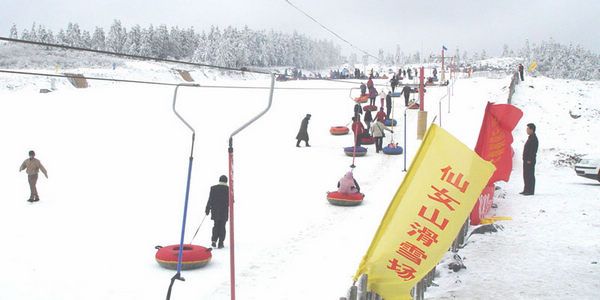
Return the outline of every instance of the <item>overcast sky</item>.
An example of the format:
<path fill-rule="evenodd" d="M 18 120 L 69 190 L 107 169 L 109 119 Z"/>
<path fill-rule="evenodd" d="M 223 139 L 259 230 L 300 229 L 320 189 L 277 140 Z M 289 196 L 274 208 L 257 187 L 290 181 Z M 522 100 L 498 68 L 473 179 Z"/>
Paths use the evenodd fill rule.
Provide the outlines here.
<path fill-rule="evenodd" d="M 505 43 L 512 49 L 521 48 L 527 38 L 533 43 L 552 38 L 557 42 L 579 44 L 595 53 L 600 53 L 600 0 L 474 0 L 430 1 L 378 0 L 289 0 L 294 4 L 358 47 L 376 55 L 379 48 L 394 53 L 397 44 L 405 52 L 421 51 L 425 54 L 439 51 L 442 45 L 446 45 L 452 54 L 457 49 L 471 53 L 485 49 L 489 55 L 499 55 Z M 286 32 L 298 31 L 314 38 L 328 38 L 342 46 L 345 54 L 358 51 L 354 50 L 299 12 L 283 0 L 110 0 L 95 1 L 74 0 L 2 0 L 0 11 L 0 35 L 8 36 L 10 27 L 15 23 L 20 32 L 25 28 L 29 29 L 34 21 L 56 32 L 61 28 L 66 29 L 68 22 L 78 23 L 81 28 L 92 32 L 96 26 L 108 29 L 114 19 L 120 19 L 123 25 L 128 27 L 138 24 L 144 27 L 150 24 L 185 27 L 193 27 L 199 30 L 206 30 L 210 25 L 229 26 L 248 26 L 253 29 L 274 29 Z"/>

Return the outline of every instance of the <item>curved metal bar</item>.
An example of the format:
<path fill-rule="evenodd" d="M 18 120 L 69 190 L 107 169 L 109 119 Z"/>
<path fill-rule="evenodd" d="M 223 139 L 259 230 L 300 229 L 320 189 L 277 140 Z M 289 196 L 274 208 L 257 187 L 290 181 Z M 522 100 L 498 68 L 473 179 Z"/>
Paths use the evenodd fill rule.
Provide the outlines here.
<path fill-rule="evenodd" d="M 173 111 L 178 118 L 195 134 L 195 130 L 194 129 L 176 110 L 176 100 L 179 87 L 183 86 L 194 87 L 200 87 L 200 85 L 198 84 L 194 84 L 182 83 L 176 85 L 174 92 L 172 107 Z"/>
<path fill-rule="evenodd" d="M 230 139 L 244 129 L 261 117 L 271 108 L 274 89 L 275 79 L 275 75 L 273 72 L 271 75 L 271 84 L 269 98 L 268 106 L 261 112 L 256 116 L 231 133 L 230 138 Z"/>

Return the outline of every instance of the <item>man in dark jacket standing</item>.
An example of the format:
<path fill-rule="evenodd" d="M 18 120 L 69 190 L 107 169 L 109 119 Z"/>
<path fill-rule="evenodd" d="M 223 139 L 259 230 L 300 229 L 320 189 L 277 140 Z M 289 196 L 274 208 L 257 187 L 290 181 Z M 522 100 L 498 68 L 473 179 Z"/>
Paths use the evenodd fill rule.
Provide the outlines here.
<path fill-rule="evenodd" d="M 219 184 L 212 186 L 210 190 L 209 199 L 205 211 L 206 215 L 212 212 L 211 218 L 214 222 L 212 233 L 211 243 L 212 247 L 216 247 L 218 241 L 218 248 L 222 248 L 224 247 L 223 243 L 226 235 L 226 230 L 225 226 L 228 219 L 229 197 L 229 188 L 227 184 L 227 177 L 223 174 L 219 179 Z"/>
<path fill-rule="evenodd" d="M 305 141 L 306 145 L 306 147 L 310 147 L 309 142 L 309 137 L 307 129 L 308 127 L 308 123 L 311 117 L 311 114 L 307 114 L 303 120 L 302 120 L 300 128 L 296 138 L 297 142 L 296 147 L 300 147 L 300 143 L 301 141 Z"/>
<path fill-rule="evenodd" d="M 388 93 L 386 96 L 385 100 L 386 106 L 387 117 L 391 119 L 392 102 L 392 98 L 391 93 Z"/>
<path fill-rule="evenodd" d="M 518 71 L 520 76 L 520 80 L 523 81 L 524 81 L 524 66 L 521 64 L 519 64 L 518 67 Z"/>
<path fill-rule="evenodd" d="M 534 195 L 535 189 L 535 172 L 536 156 L 538 148 L 538 141 L 537 137 L 535 133 L 536 127 L 532 122 L 527 125 L 527 133 L 529 136 L 524 146 L 523 155 L 523 167 L 524 189 L 520 194 L 527 195 Z"/>
<path fill-rule="evenodd" d="M 405 101 L 405 106 L 408 106 L 409 99 L 410 97 L 410 93 L 412 92 L 412 88 L 410 86 L 406 85 L 407 86 L 404 86 L 399 96 L 404 95 Z"/>

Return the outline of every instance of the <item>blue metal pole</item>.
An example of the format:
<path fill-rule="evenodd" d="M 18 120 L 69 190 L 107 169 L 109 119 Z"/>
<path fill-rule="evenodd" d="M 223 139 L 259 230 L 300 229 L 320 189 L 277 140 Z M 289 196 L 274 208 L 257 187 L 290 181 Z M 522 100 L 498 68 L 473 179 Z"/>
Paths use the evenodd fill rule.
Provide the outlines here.
<path fill-rule="evenodd" d="M 192 168 L 193 156 L 190 156 L 189 161 L 187 178 L 185 198 L 184 207 L 183 217 L 180 242 L 178 256 L 177 273 L 180 274 L 181 270 L 184 244 L 185 230 L 186 226 L 187 212 L 189 196 L 190 185 Z M 192 154 L 193 152 L 193 147 L 195 136 L 193 133 L 192 140 Z"/>
<path fill-rule="evenodd" d="M 172 288 L 175 280 L 179 280 L 184 281 L 185 279 L 181 275 L 181 271 L 183 251 L 184 246 L 183 245 L 184 241 L 186 224 L 189 195 L 191 176 L 193 159 L 193 155 L 195 138 L 195 131 L 193 127 L 181 117 L 181 116 L 176 110 L 176 102 L 178 89 L 180 86 L 199 87 L 199 84 L 178 84 L 175 89 L 173 99 L 172 107 L 173 111 L 178 118 L 192 131 L 192 136 L 191 151 L 189 159 L 188 171 L 187 178 L 184 208 L 181 232 L 181 236 L 180 241 L 178 254 L 177 273 L 172 277 L 167 293 L 166 299 L 169 300 L 171 295 Z"/>

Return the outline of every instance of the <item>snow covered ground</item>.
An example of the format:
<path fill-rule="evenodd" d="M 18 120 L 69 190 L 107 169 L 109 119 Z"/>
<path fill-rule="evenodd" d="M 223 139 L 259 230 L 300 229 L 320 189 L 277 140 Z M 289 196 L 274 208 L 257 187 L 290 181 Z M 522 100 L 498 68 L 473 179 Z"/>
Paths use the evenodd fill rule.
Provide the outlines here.
<path fill-rule="evenodd" d="M 162 269 L 154 260 L 155 246 L 179 243 L 191 133 L 172 113 L 173 87 L 117 83 L 91 82 L 89 89 L 75 89 L 63 79 L 55 80 L 56 92 L 40 94 L 37 89 L 50 87 L 50 79 L 0 74 L 0 139 L 4 148 L 0 160 L 0 224 L 3 264 L 0 274 L 1 299 L 163 299 L 174 271 Z M 241 299 L 336 299 L 344 295 L 388 204 L 403 178 L 403 157 L 376 154 L 372 145 L 366 157 L 357 158 L 355 175 L 366 195 L 363 205 L 354 208 L 329 206 L 324 192 L 333 190 L 338 179 L 348 170 L 352 158 L 345 156 L 341 148 L 351 145 L 351 136 L 330 136 L 329 126 L 348 124 L 354 103 L 348 97 L 349 88 L 358 86 L 324 81 L 277 82 L 276 87 L 325 87 L 339 90 L 276 90 L 271 111 L 234 139 L 235 157 L 237 298 Z M 528 78 L 512 99 L 526 113 L 514 133 L 515 160 L 512 181 L 501 185 L 492 215 L 511 216 L 514 220 L 501 222 L 505 229 L 491 235 L 472 235 L 466 247 L 459 252 L 468 268 L 455 273 L 445 268 L 446 259 L 439 267 L 438 287 L 430 288 L 425 296 L 432 299 L 596 299 L 600 297 L 600 202 L 599 183 L 577 177 L 572 169 L 558 162 L 568 154 L 585 154 L 598 150 L 600 83 Z M 201 221 L 210 186 L 216 184 L 219 176 L 227 173 L 227 141 L 230 133 L 266 106 L 268 90 L 251 89 L 180 88 L 177 109 L 197 131 L 186 238 L 188 242 Z M 505 102 L 509 77 L 498 79 L 473 78 L 457 80 L 448 115 L 448 99 L 442 100 L 442 126 L 471 147 L 475 145 L 486 101 Z M 171 299 L 229 299 L 229 242 L 224 249 L 214 249 L 212 263 L 201 269 L 183 272 L 186 282 L 176 282 Z M 525 197 L 518 194 L 522 187 L 520 157 L 525 138 L 525 123 L 537 123 L 539 143 L 536 196 Z M 134 63 L 112 70 L 63 70 L 99 76 L 178 82 L 180 78 L 162 64 Z M 39 178 L 40 203 L 29 204 L 26 176 L 16 171 L 32 148 L 48 170 L 49 179 Z M 232 77 L 214 73 L 191 72 L 200 85 L 268 86 L 269 78 L 258 76 Z M 296 148 L 294 139 L 304 114 L 313 114 L 309 127 L 311 148 Z M 438 101 L 448 89 L 428 87 L 426 102 L 430 123 L 438 113 Z M 417 149 L 415 111 L 408 112 L 408 165 Z M 209 247 L 212 222 L 206 219 L 193 243 Z M 402 109 L 396 106 L 393 114 L 400 124 L 392 137 L 403 143 Z M 569 110 L 582 114 L 579 119 L 571 119 Z"/>

